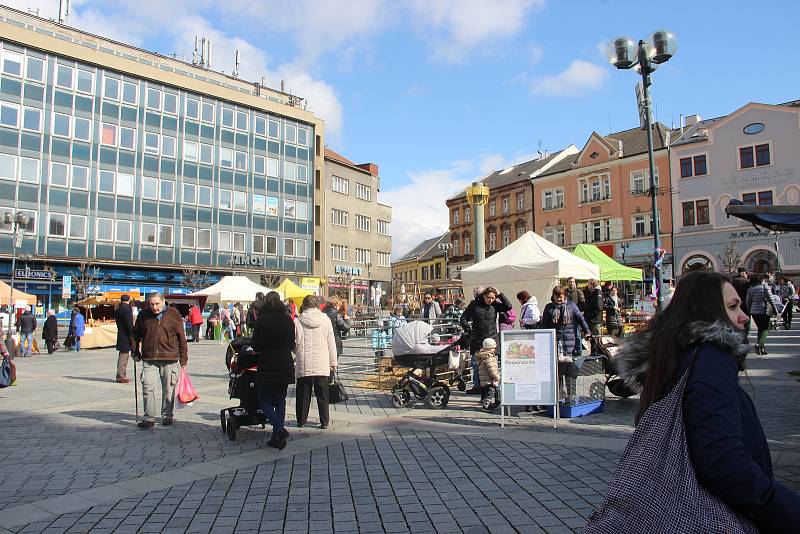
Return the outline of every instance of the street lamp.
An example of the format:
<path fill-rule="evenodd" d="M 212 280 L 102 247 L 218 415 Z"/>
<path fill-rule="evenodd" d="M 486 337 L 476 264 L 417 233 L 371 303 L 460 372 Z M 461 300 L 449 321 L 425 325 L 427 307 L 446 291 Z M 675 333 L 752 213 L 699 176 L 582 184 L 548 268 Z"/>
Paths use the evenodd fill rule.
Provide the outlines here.
<path fill-rule="evenodd" d="M 649 88 L 651 84 L 650 74 L 656 70 L 657 66 L 669 60 L 677 51 L 677 40 L 671 32 L 663 29 L 654 32 L 645 40 L 639 40 L 638 45 L 629 38 L 624 36 L 615 38 L 607 47 L 607 56 L 610 63 L 618 69 L 636 69 L 642 77 L 642 91 L 647 137 L 649 168 L 649 190 L 647 194 L 652 199 L 652 223 L 654 252 L 653 271 L 653 280 L 656 299 L 656 309 L 660 312 L 662 305 L 662 265 L 664 253 L 661 247 L 657 202 L 658 188 L 655 181 L 655 170 L 652 133 L 652 115 Z"/>
<path fill-rule="evenodd" d="M 484 207 L 489 198 L 489 188 L 480 182 L 473 182 L 472 185 L 466 188 L 467 201 L 474 211 L 473 223 L 474 225 L 474 263 L 477 263 L 485 259 L 485 248 Z"/>
<path fill-rule="evenodd" d="M 444 277 L 447 281 L 450 279 L 449 272 L 448 258 L 449 252 L 453 246 L 451 242 L 442 242 L 438 244 L 438 248 L 444 252 L 445 258 L 444 266 L 445 266 L 444 273 Z"/>
<path fill-rule="evenodd" d="M 24 231 L 25 227 L 28 223 L 28 218 L 24 213 L 20 212 L 13 214 L 5 211 L 3 219 L 5 225 L 12 225 L 13 240 L 12 251 L 11 284 L 9 292 L 9 296 L 8 303 L 10 307 L 9 313 L 8 336 L 11 337 L 11 324 L 14 311 L 13 298 L 13 294 L 15 281 L 16 267 L 16 256 L 17 248 L 21 247 L 24 237 Z"/>
<path fill-rule="evenodd" d="M 622 255 L 623 265 L 626 265 L 626 260 L 625 258 L 626 254 L 626 250 L 629 248 L 630 244 L 629 242 L 622 242 L 621 244 L 620 242 L 620 247 Z"/>

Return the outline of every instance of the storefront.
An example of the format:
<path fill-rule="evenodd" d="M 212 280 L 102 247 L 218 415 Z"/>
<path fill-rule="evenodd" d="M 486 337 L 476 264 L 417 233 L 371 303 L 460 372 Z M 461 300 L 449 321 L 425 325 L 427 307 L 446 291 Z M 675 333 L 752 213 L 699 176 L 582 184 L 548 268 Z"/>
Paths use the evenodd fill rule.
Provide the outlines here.
<path fill-rule="evenodd" d="M 793 275 L 800 273 L 800 233 L 775 233 L 752 230 L 730 230 L 684 235 L 679 234 L 674 237 L 676 264 L 680 270 L 679 275 L 694 269 L 704 269 L 725 272 L 735 272 L 738 267 L 744 267 L 750 272 L 761 273 L 781 271 Z"/>

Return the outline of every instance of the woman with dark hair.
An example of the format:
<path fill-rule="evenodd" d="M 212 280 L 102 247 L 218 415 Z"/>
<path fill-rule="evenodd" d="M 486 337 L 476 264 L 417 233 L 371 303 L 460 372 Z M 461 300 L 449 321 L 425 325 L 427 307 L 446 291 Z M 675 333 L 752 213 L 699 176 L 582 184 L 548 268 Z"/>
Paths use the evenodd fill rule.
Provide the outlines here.
<path fill-rule="evenodd" d="M 499 344 L 498 321 L 498 315 L 502 312 L 507 312 L 512 309 L 512 305 L 505 295 L 493 287 L 487 287 L 480 293 L 476 294 L 475 298 L 467 307 L 459 319 L 462 328 L 470 333 L 470 341 L 471 365 L 473 373 L 473 386 L 467 394 L 481 394 L 477 361 L 474 355 L 482 348 L 483 340 L 490 337 Z"/>
<path fill-rule="evenodd" d="M 328 380 L 331 373 L 338 366 L 336 341 L 332 323 L 326 315 L 318 309 L 319 303 L 317 296 L 309 295 L 303 299 L 299 316 L 295 321 L 295 349 L 297 365 L 296 370 L 297 385 L 296 390 L 296 411 L 298 427 L 303 427 L 306 423 L 310 406 L 312 389 L 316 397 L 320 420 L 320 428 L 325 429 L 329 423 L 329 393 Z"/>
<path fill-rule="evenodd" d="M 252 340 L 252 347 L 259 355 L 258 369 L 256 379 L 258 400 L 262 410 L 272 426 L 273 432 L 268 445 L 282 451 L 286 446 L 289 434 L 284 425 L 285 420 L 286 398 L 288 385 L 295 382 L 294 362 L 292 356 L 295 345 L 295 325 L 286 312 L 286 308 L 277 292 L 271 291 L 266 295 L 264 303 L 260 309 L 255 325 Z"/>
<path fill-rule="evenodd" d="M 800 523 L 800 496 L 774 479 L 769 447 L 752 401 L 739 384 L 738 372 L 743 371 L 748 347 L 744 340 L 744 327 L 748 317 L 740 308 L 741 300 L 729 279 L 719 274 L 699 271 L 687 274 L 680 281 L 669 306 L 651 319 L 645 332 L 633 336 L 620 352 L 617 360 L 619 373 L 629 386 L 640 392 L 640 408 L 637 421 L 648 415 L 644 428 L 655 434 L 681 420 L 679 415 L 669 414 L 667 407 L 681 408 L 670 394 L 677 385 L 683 387 L 682 410 L 684 429 L 674 435 L 684 436 L 691 466 L 675 465 L 670 468 L 682 474 L 675 478 L 683 485 L 690 476 L 692 467 L 700 486 L 736 513 L 752 521 L 761 532 L 796 532 Z M 674 515 L 650 516 L 650 531 L 680 531 L 673 522 L 684 512 L 676 509 Z M 652 467 L 666 461 L 676 463 L 679 453 L 674 450 L 681 443 L 659 443 L 658 448 L 671 456 L 649 459 Z M 656 502 L 659 496 L 670 492 L 667 488 L 643 487 L 638 495 Z M 653 472 L 621 473 L 620 479 L 637 476 L 656 484 Z M 719 510 L 703 510 L 703 521 L 719 520 Z M 645 433 L 631 439 L 643 444 L 648 438 Z M 646 519 L 627 517 L 640 525 Z M 702 495 L 687 496 L 696 502 Z M 675 497 L 686 501 L 686 493 Z M 664 417 L 653 421 L 652 414 Z"/>
<path fill-rule="evenodd" d="M 215 329 L 220 319 L 220 309 L 219 304 L 214 304 L 212 310 L 209 315 L 207 321 L 207 326 L 205 334 L 206 339 L 210 340 L 214 339 L 215 333 Z"/>
<path fill-rule="evenodd" d="M 774 305 L 772 299 L 772 293 L 769 286 L 769 278 L 763 274 L 755 274 L 751 276 L 751 284 L 748 290 L 746 300 L 746 305 L 757 327 L 757 341 L 755 347 L 756 354 L 767 355 L 765 345 L 769 330 L 770 315 L 775 315 L 769 312 L 774 311 Z"/>
<path fill-rule="evenodd" d="M 581 354 L 582 345 L 576 334 L 580 328 L 585 336 L 590 335 L 590 329 L 582 313 L 575 302 L 567 299 L 568 290 L 561 286 L 556 286 L 552 292 L 551 302 L 545 306 L 540 324 L 540 328 L 551 328 L 556 330 L 556 338 L 561 346 L 561 351 L 558 355 L 560 361 L 571 361 L 572 356 Z"/>

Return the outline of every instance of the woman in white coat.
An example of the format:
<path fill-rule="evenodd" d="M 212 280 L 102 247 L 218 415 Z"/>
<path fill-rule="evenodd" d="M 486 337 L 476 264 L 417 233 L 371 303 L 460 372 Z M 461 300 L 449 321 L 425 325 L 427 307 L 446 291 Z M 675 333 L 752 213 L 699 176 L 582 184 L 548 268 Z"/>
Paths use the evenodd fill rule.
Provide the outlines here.
<path fill-rule="evenodd" d="M 303 427 L 306 423 L 310 406 L 312 387 L 317 400 L 320 419 L 320 428 L 325 429 L 329 423 L 329 387 L 328 382 L 330 374 L 338 365 L 337 352 L 333 328 L 329 317 L 320 310 L 318 297 L 311 295 L 305 297 L 302 303 L 299 316 L 295 321 L 296 387 L 296 413 L 298 427 Z"/>

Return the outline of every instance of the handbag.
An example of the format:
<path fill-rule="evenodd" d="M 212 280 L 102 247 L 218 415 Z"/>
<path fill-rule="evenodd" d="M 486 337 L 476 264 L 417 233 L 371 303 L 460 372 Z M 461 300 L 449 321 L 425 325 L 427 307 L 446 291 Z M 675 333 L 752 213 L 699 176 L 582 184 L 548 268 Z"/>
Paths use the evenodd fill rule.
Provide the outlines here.
<path fill-rule="evenodd" d="M 769 296 L 769 292 L 766 286 L 762 286 L 764 303 L 765 305 L 765 314 L 771 317 L 777 316 L 777 311 L 774 304 L 772 300 Z"/>
<path fill-rule="evenodd" d="M 5 388 L 13 385 L 16 379 L 16 372 L 15 365 L 9 356 L 3 358 L 2 363 L 0 363 L 0 388 Z"/>
<path fill-rule="evenodd" d="M 348 401 L 349 397 L 344 386 L 338 378 L 338 375 L 335 370 L 332 370 L 329 376 L 329 403 L 334 404 Z"/>
<path fill-rule="evenodd" d="M 175 398 L 184 404 L 190 404 L 200 398 L 190 380 L 185 367 L 181 366 L 180 372 L 178 380 L 175 386 L 175 390 L 174 394 Z"/>
<path fill-rule="evenodd" d="M 602 505 L 589 516 L 584 534 L 604 534 L 622 532 L 721 534 L 754 534 L 758 532 L 753 523 L 736 513 L 699 483 L 689 453 L 683 416 L 683 400 L 685 388 L 699 348 L 692 355 L 689 366 L 677 384 L 666 397 L 651 405 L 642 416 L 623 453 L 609 487 L 608 493 Z"/>
<path fill-rule="evenodd" d="M 74 346 L 75 342 L 75 335 L 71 333 L 70 332 L 65 339 L 64 345 L 65 349 L 69 350 L 70 349 Z"/>

